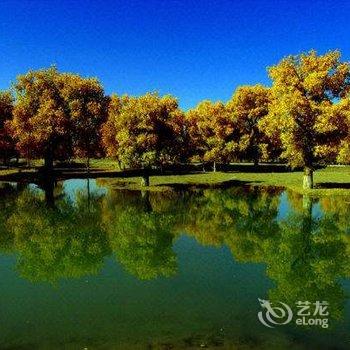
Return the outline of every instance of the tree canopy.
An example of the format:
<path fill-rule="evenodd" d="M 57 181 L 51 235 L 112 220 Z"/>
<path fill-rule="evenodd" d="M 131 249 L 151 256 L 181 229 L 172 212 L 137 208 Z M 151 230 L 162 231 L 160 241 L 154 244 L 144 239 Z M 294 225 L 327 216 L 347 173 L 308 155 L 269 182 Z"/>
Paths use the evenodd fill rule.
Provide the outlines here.
<path fill-rule="evenodd" d="M 148 93 L 140 97 L 122 96 L 123 97 L 112 96 L 109 111 L 107 123 L 103 126 L 104 134 L 103 141 L 107 151 L 108 155 L 116 157 L 124 166 L 135 167 L 143 167 L 147 168 L 154 165 L 161 165 L 168 164 L 180 161 L 182 156 L 182 147 L 185 136 L 182 126 L 183 120 L 183 114 L 179 108 L 177 100 L 171 96 L 165 96 L 161 97 L 155 93 Z"/>
<path fill-rule="evenodd" d="M 271 134 L 279 130 L 283 148 L 282 157 L 286 159 L 290 165 L 304 167 L 307 177 L 304 183 L 304 187 L 309 188 L 313 186 L 312 173 L 316 160 L 327 158 L 334 159 L 340 143 L 343 149 L 347 147 L 342 141 L 349 133 L 349 120 L 347 116 L 349 110 L 347 97 L 350 87 L 350 63 L 340 62 L 340 52 L 332 51 L 320 56 L 314 51 L 296 56 L 290 56 L 283 59 L 275 66 L 269 68 L 269 73 L 273 82 L 272 89 L 272 100 L 269 106 L 269 113 L 265 121 L 266 128 Z"/>
<path fill-rule="evenodd" d="M 186 120 L 191 142 L 192 157 L 201 161 L 208 161 L 228 163 L 234 159 L 235 149 L 236 145 L 232 138 L 234 130 L 233 122 L 230 119 L 224 104 L 220 102 L 213 103 L 210 101 L 203 101 L 195 108 L 188 111 L 186 116 Z"/>
<path fill-rule="evenodd" d="M 31 71 L 26 74 L 18 76 L 17 81 L 14 85 L 15 97 L 15 102 L 12 119 L 9 123 L 9 127 L 16 142 L 16 146 L 23 156 L 30 158 L 37 157 L 44 157 L 46 168 L 52 168 L 53 159 L 68 159 L 74 154 L 78 155 L 91 156 L 92 152 L 98 148 L 99 142 L 99 136 L 98 131 L 104 119 L 105 113 L 105 99 L 103 89 L 97 79 L 85 79 L 77 75 L 59 72 L 54 66 L 50 68 L 36 71 Z"/>
<path fill-rule="evenodd" d="M 234 125 L 237 157 L 239 159 L 252 160 L 256 165 L 260 159 L 267 160 L 278 157 L 279 147 L 279 138 L 273 135 L 270 139 L 260 126 L 260 123 L 269 112 L 269 105 L 271 97 L 270 89 L 259 84 L 252 86 L 242 86 L 237 89 L 231 99 L 227 104 L 227 108 Z"/>
<path fill-rule="evenodd" d="M 9 133 L 8 124 L 12 118 L 13 104 L 13 97 L 9 91 L 0 91 L 0 156 L 6 164 L 8 157 L 9 157 L 14 155 L 15 151 L 15 145 L 13 139 Z"/>

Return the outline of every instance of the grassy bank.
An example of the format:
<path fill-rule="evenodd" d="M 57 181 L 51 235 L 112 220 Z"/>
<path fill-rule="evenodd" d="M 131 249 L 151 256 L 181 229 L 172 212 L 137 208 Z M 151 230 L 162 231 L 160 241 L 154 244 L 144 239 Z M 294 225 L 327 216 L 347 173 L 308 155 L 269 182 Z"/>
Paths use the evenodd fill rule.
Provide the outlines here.
<path fill-rule="evenodd" d="M 208 186 L 239 185 L 276 186 L 285 187 L 290 189 L 299 193 L 306 193 L 312 196 L 345 195 L 350 196 L 350 166 L 345 167 L 329 167 L 316 171 L 314 177 L 316 189 L 304 191 L 302 187 L 303 173 L 298 171 L 294 172 L 281 172 L 277 173 L 271 172 L 258 173 L 250 172 L 210 172 L 193 174 L 179 175 L 151 176 L 150 181 L 150 190 L 162 190 L 174 187 L 197 186 Z M 121 178 L 113 180 L 116 188 L 121 188 L 140 189 L 140 178 L 131 178 L 125 179 Z"/>
<path fill-rule="evenodd" d="M 299 171 L 291 172 L 273 172 L 265 169 L 263 172 L 253 172 L 251 167 L 247 166 L 247 170 L 240 171 L 220 172 L 202 172 L 180 175 L 171 175 L 151 176 L 149 190 L 155 190 L 160 191 L 175 187 L 198 186 L 228 186 L 245 184 L 267 186 L 280 186 L 288 188 L 301 193 L 305 193 L 302 188 L 303 173 Z M 350 166 L 332 166 L 315 171 L 315 189 L 305 192 L 313 196 L 340 195 L 350 195 Z M 104 172 L 119 172 L 115 161 L 108 159 L 91 160 L 91 172 L 98 172 L 102 178 Z M 21 173 L 25 179 L 26 173 L 34 173 L 42 163 L 36 160 L 30 167 L 4 169 L 0 169 L 0 180 L 6 176 Z M 140 177 L 121 178 L 107 179 L 117 188 L 121 188 L 140 189 Z M 85 169 L 82 160 L 75 160 L 75 174 L 84 173 Z M 59 168 L 63 165 L 57 165 Z"/>

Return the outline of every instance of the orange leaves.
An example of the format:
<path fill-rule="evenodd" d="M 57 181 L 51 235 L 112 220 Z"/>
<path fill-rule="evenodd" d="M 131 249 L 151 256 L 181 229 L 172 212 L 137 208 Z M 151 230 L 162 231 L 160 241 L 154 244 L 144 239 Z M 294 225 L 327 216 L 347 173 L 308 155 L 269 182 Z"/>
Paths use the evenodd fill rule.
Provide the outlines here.
<path fill-rule="evenodd" d="M 90 156 L 98 147 L 100 141 L 98 131 L 105 118 L 106 102 L 103 89 L 96 79 L 85 79 L 77 75 L 59 73 L 56 68 L 52 68 L 35 71 L 31 71 L 24 75 L 18 77 L 17 82 L 14 87 L 16 94 L 16 102 L 13 112 L 13 118 L 10 123 L 10 127 L 17 142 L 17 148 L 26 156 L 28 152 L 35 156 L 44 156 L 49 149 L 53 152 L 52 157 L 69 158 L 74 153 L 84 156 Z"/>

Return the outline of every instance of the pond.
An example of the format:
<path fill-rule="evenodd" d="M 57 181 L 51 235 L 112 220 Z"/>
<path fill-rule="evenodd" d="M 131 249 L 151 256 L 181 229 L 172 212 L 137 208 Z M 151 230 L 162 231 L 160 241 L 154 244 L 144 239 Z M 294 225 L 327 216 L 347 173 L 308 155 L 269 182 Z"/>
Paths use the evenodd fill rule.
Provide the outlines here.
<path fill-rule="evenodd" d="M 112 180 L 74 180 L 45 185 L 0 183 L 0 349 L 318 349 L 350 349 L 350 306 L 348 297 L 350 290 L 350 197 L 306 198 L 281 188 L 243 186 L 227 188 L 179 188 L 172 191 L 146 192 L 117 189 Z"/>

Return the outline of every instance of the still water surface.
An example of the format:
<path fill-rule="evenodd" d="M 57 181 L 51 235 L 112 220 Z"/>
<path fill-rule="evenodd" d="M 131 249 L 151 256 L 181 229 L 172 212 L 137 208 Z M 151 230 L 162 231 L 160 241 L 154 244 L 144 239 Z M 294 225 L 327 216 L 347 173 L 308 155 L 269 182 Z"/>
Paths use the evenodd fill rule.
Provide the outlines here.
<path fill-rule="evenodd" d="M 350 306 L 348 297 L 350 289 L 350 197 L 330 197 L 311 200 L 283 189 L 250 187 L 185 189 L 173 191 L 145 193 L 116 189 L 109 180 L 94 180 L 68 180 L 42 189 L 35 185 L 0 183 L 0 349 L 7 349 L 323 349 L 350 349 Z M 328 301 L 328 327 L 295 325 L 298 301 Z M 258 321 L 258 312 L 263 310 L 258 299 L 268 300 L 276 307 L 280 301 L 290 306 L 294 314 L 291 323 L 268 328 Z"/>

